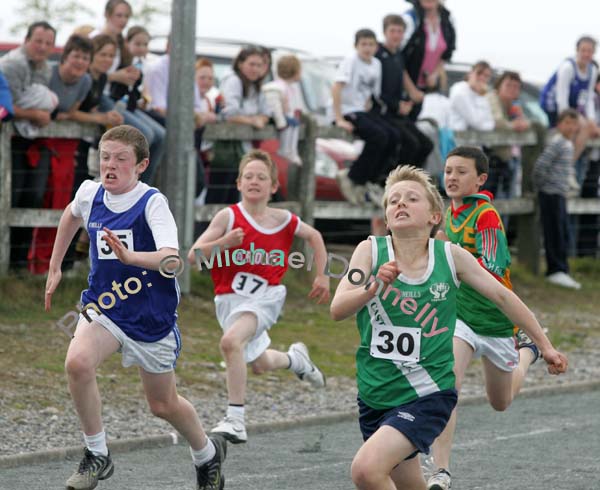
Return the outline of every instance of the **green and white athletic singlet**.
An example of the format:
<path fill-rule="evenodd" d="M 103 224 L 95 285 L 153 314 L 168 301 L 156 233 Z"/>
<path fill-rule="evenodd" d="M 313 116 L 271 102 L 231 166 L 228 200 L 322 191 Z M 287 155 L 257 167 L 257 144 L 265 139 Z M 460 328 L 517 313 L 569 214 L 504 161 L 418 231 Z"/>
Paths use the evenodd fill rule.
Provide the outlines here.
<path fill-rule="evenodd" d="M 400 274 L 389 288 L 383 289 L 358 312 L 357 321 L 361 342 L 356 355 L 358 392 L 361 399 L 372 408 L 381 410 L 401 405 L 438 391 L 455 387 L 453 347 L 453 337 L 456 319 L 456 293 L 459 286 L 449 242 L 430 239 L 428 269 L 421 278 L 413 279 Z M 373 277 L 384 263 L 395 259 L 391 237 L 371 237 L 372 249 Z"/>

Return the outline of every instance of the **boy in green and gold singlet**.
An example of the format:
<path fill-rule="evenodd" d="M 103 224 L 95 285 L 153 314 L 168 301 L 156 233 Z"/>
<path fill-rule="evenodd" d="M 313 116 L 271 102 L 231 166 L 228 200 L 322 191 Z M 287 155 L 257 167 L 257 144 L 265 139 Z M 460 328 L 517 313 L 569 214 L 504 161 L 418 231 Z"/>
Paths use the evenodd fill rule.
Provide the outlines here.
<path fill-rule="evenodd" d="M 465 372 L 472 359 L 481 357 L 484 369 L 486 392 L 491 405 L 495 410 L 502 411 L 508 408 L 521 388 L 529 366 L 540 357 L 539 348 L 520 330 L 518 334 L 519 343 L 515 345 L 515 324 L 494 303 L 467 284 L 462 284 L 457 295 L 457 320 L 454 338 L 455 371 L 457 388 L 459 392 Z M 481 267 L 505 287 L 512 290 L 510 275 L 511 258 L 503 225 L 499 215 L 492 203 L 493 195 L 486 191 L 480 191 L 487 178 L 489 166 L 487 157 L 478 147 L 460 146 L 448 153 L 445 165 L 444 180 L 446 192 L 451 202 L 446 214 L 445 237 L 441 232 L 437 236 L 458 245 L 473 255 Z M 455 410 L 444 431 L 433 445 L 434 464 L 437 469 L 428 481 L 428 490 L 447 490 L 451 487 L 449 467 L 451 447 L 456 424 Z"/>
<path fill-rule="evenodd" d="M 442 222 L 443 204 L 439 194 L 426 173 L 412 166 L 403 166 L 391 172 L 386 182 L 383 205 L 387 227 L 392 236 L 370 238 L 360 243 L 354 252 L 349 267 L 350 273 L 341 280 L 331 305 L 331 314 L 334 320 L 340 320 L 356 314 L 360 340 L 356 358 L 358 391 L 359 423 L 365 442 L 355 456 L 352 466 L 352 479 L 359 489 L 391 490 L 395 488 L 426 489 L 426 484 L 417 454 L 429 452 L 430 445 L 443 430 L 456 404 L 453 346 L 458 289 L 462 280 L 498 305 L 514 322 L 518 322 L 542 349 L 550 372 L 557 374 L 567 369 L 567 358 L 553 348 L 531 311 L 510 291 L 484 271 L 470 253 L 451 243 L 433 239 Z"/>

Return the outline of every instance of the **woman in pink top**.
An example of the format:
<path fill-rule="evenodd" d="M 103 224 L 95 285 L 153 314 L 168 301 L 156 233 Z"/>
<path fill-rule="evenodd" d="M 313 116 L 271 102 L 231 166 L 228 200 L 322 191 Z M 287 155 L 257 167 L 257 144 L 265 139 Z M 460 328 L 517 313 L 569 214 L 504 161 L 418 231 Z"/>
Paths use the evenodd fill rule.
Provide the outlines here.
<path fill-rule="evenodd" d="M 434 87 L 439 76 L 444 70 L 444 63 L 450 60 L 455 49 L 456 36 L 450 13 L 442 4 L 440 0 L 409 0 L 413 7 L 402 15 L 406 24 L 405 39 L 403 49 L 406 69 L 412 80 L 419 89 L 423 90 L 429 87 Z M 418 113 L 418 109 L 415 113 L 411 113 L 415 118 Z"/>

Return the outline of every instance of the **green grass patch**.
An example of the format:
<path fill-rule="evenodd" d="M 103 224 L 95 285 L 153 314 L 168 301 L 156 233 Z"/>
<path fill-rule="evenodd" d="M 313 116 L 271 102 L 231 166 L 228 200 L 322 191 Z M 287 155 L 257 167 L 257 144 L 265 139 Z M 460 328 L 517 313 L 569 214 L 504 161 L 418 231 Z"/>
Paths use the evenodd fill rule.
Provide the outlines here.
<path fill-rule="evenodd" d="M 44 278 L 29 276 L 11 276 L 0 279 L 0 372 L 4 373 L 0 380 L 0 389 L 8 407 L 36 407 L 57 406 L 57 398 L 68 403 L 69 397 L 63 367 L 69 339 L 56 325 L 57 320 L 70 311 L 74 311 L 82 289 L 86 288 L 86 275 L 63 279 L 53 299 L 53 310 L 48 313 L 43 310 Z M 328 376 L 354 377 L 355 351 L 359 338 L 354 319 L 337 322 L 330 320 L 328 305 L 317 305 L 307 297 L 312 281 L 312 275 L 304 270 L 289 270 L 285 278 L 288 296 L 281 320 L 270 332 L 273 348 L 286 350 L 292 342 L 301 341 L 307 344 L 314 359 Z M 513 268 L 513 282 L 517 293 L 532 309 L 542 324 L 549 328 L 551 338 L 557 347 L 566 351 L 581 347 L 590 336 L 600 335 L 596 292 L 600 289 L 600 260 L 581 259 L 572 262 L 573 276 L 584 285 L 581 291 L 568 290 L 548 284 L 542 276 L 535 276 L 516 263 Z M 215 318 L 212 283 L 208 272 L 193 271 L 191 278 L 191 294 L 182 298 L 178 322 L 183 338 L 183 351 L 178 364 L 178 379 L 181 385 L 198 391 L 224 388 L 213 375 L 222 359 L 218 348 L 221 330 Z M 137 369 L 122 369 L 119 355 L 110 358 L 99 370 L 99 382 L 102 392 L 111 392 L 111 398 L 127 398 L 136 393 L 143 396 Z M 275 375 L 286 379 L 290 373 L 283 372 Z M 339 282 L 332 279 L 332 293 Z"/>

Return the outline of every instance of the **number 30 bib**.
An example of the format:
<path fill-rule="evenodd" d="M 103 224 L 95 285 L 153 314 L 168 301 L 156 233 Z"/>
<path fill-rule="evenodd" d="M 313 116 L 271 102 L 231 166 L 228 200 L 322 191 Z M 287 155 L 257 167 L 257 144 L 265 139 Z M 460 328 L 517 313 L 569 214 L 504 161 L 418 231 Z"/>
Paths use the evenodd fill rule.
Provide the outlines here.
<path fill-rule="evenodd" d="M 420 359 L 421 328 L 411 327 L 405 327 L 373 324 L 372 327 L 372 335 L 370 349 L 371 356 L 378 358 L 402 362 L 417 363 Z"/>

